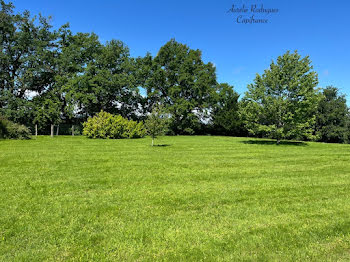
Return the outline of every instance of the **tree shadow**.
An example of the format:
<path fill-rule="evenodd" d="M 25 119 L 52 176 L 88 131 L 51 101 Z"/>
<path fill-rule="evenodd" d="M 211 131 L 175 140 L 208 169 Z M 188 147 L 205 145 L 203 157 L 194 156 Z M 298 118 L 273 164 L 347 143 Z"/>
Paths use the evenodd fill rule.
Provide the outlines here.
<path fill-rule="evenodd" d="M 153 147 L 167 147 L 172 145 L 169 144 L 157 144 L 153 145 Z"/>
<path fill-rule="evenodd" d="M 294 141 L 282 141 L 277 145 L 276 141 L 266 140 L 249 140 L 247 141 L 239 141 L 242 143 L 247 144 L 264 145 L 268 145 L 285 146 L 308 146 L 308 144 L 304 142 Z"/>

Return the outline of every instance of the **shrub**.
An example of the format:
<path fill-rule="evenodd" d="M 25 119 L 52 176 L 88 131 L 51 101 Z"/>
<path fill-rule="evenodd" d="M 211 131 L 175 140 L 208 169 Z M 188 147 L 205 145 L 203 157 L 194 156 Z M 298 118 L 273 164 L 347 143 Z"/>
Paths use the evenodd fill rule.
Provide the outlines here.
<path fill-rule="evenodd" d="M 139 138 L 144 137 L 146 132 L 142 122 L 138 123 L 135 121 L 128 120 L 119 115 L 113 115 L 106 112 L 102 111 L 93 117 L 88 119 L 83 125 L 83 134 L 90 138 L 114 139 L 129 138 Z"/>
<path fill-rule="evenodd" d="M 0 138 L 11 139 L 30 139 L 31 135 L 30 131 L 26 126 L 15 123 L 3 117 L 0 117 Z"/>
<path fill-rule="evenodd" d="M 137 123 L 136 121 L 128 121 L 127 130 L 127 131 L 129 138 L 140 138 L 145 136 L 146 132 L 146 131 L 142 122 Z"/>

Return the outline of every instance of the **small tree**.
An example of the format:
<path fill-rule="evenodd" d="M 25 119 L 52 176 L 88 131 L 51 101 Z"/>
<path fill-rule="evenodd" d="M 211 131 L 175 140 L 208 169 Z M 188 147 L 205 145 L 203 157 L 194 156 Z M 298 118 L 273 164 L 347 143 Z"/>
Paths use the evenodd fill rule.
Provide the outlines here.
<path fill-rule="evenodd" d="M 165 112 L 163 107 L 159 106 L 155 106 L 152 111 L 148 116 L 145 122 L 146 130 L 147 128 L 147 133 L 151 136 L 152 140 L 152 147 L 154 144 L 154 139 L 158 137 L 156 136 L 164 135 L 168 129 L 169 123 L 169 116 L 167 112 Z"/>

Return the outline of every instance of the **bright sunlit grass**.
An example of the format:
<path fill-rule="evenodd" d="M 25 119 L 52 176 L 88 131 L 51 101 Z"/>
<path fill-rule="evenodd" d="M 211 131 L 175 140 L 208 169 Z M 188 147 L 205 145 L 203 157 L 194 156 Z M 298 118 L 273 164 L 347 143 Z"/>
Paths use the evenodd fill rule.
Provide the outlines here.
<path fill-rule="evenodd" d="M 350 261 L 350 145 L 312 143 L 287 143 L 277 146 L 273 142 L 247 138 L 209 137 L 164 137 L 157 141 L 164 146 L 150 147 L 150 138 L 131 140 L 91 140 L 84 137 L 40 137 L 36 140 L 22 141 L 0 141 L 0 261 L 85 261 L 89 260 L 98 261 L 227 261 L 248 260 L 271 261 Z"/>

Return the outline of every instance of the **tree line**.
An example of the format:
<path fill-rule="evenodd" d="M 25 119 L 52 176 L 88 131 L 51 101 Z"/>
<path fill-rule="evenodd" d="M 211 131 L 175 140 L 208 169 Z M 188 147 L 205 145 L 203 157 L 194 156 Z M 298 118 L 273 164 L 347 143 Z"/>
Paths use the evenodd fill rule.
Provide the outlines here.
<path fill-rule="evenodd" d="M 348 143 L 350 136 L 350 119 L 345 97 L 336 87 L 318 88 L 318 74 L 313 70 L 310 57 L 302 57 L 296 52 L 288 52 L 277 58 L 263 74 L 257 76 L 242 97 L 228 83 L 218 83 L 215 65 L 202 61 L 202 53 L 172 39 L 161 48 L 155 57 L 148 53 L 143 57 L 132 57 L 126 44 L 119 40 L 112 40 L 102 44 L 95 33 L 73 33 L 67 23 L 58 29 L 53 29 L 49 17 L 31 16 L 29 12 L 15 13 L 13 4 L 1 0 L 0 21 L 0 114 L 13 122 L 23 124 L 40 133 L 53 132 L 53 126 L 69 126 L 78 128 L 81 124 L 102 111 L 121 116 L 126 119 L 137 121 L 144 121 L 155 106 L 161 105 L 170 117 L 167 131 L 168 135 L 181 135 L 204 134 L 241 136 L 270 137 L 279 141 L 283 139 L 314 140 L 319 141 Z"/>

